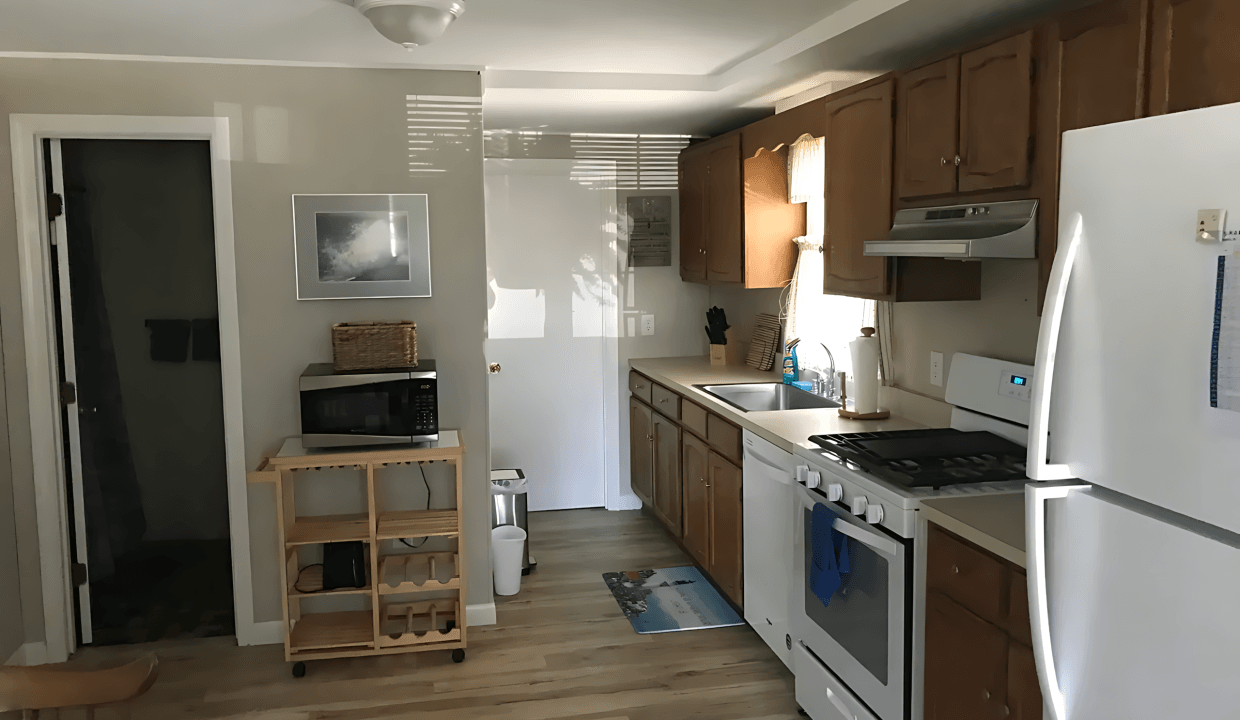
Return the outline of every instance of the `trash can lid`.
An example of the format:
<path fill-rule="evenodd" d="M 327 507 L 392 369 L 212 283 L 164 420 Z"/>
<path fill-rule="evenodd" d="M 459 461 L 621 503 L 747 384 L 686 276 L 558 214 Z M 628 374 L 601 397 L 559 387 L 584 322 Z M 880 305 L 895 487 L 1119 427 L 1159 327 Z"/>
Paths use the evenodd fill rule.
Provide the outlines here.
<path fill-rule="evenodd" d="M 520 469 L 491 470 L 491 488 L 492 494 L 525 494 L 527 490 L 527 481 L 523 473 Z"/>

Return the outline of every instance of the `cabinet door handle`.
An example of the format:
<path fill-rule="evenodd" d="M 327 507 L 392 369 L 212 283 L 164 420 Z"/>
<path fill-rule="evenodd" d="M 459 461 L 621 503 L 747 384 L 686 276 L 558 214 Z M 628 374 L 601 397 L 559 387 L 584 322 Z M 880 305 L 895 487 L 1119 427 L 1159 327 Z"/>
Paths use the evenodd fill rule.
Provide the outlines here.
<path fill-rule="evenodd" d="M 983 689 L 983 698 L 988 701 L 991 697 L 991 693 L 987 690 Z"/>
<path fill-rule="evenodd" d="M 646 438 L 649 441 L 653 441 L 653 435 L 647 435 Z"/>
<path fill-rule="evenodd" d="M 962 162 L 962 158 L 958 155 L 956 156 L 955 157 L 955 164 L 958 168 L 960 166 Z"/>
<path fill-rule="evenodd" d="M 947 159 L 945 158 L 941 158 L 941 164 L 945 167 L 948 163 Z"/>
<path fill-rule="evenodd" d="M 957 564 L 952 566 L 952 571 L 955 575 L 960 573 L 960 569 Z"/>

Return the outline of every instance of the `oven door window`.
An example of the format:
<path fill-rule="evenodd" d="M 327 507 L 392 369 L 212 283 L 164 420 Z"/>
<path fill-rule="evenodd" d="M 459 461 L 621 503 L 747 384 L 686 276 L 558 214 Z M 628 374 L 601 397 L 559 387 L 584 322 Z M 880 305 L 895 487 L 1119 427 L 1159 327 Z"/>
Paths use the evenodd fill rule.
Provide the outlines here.
<path fill-rule="evenodd" d="M 405 436 L 413 434 L 414 411 L 410 403 L 411 382 L 404 380 L 301 392 L 302 430 L 304 434 L 341 434 Z"/>
<path fill-rule="evenodd" d="M 889 616 L 890 570 L 889 557 L 847 536 L 850 570 L 827 607 L 814 595 L 807 582 L 802 583 L 805 611 L 808 618 L 826 632 L 883 685 L 888 685 L 889 651 L 889 628 L 893 625 Z M 805 578 L 809 578 L 813 559 L 812 512 L 803 508 Z"/>

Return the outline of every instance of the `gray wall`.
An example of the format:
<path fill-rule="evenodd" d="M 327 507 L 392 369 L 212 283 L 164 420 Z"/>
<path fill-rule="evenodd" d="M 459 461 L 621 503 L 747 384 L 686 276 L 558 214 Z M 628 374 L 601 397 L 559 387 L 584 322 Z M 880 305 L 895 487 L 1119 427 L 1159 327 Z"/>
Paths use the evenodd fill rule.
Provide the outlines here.
<path fill-rule="evenodd" d="M 330 360 L 329 325 L 340 321 L 408 318 L 419 322 L 419 352 L 439 361 L 441 421 L 445 428 L 461 427 L 465 446 L 466 549 L 473 556 L 468 603 L 489 603 L 492 597 L 488 565 L 489 525 L 486 490 L 487 426 L 482 328 L 486 315 L 481 116 L 470 115 L 453 137 L 440 139 L 421 159 L 446 172 L 415 174 L 410 165 L 408 95 L 480 97 L 480 77 L 472 72 L 343 69 L 205 64 L 0 58 L 0 114 L 29 113 L 230 117 L 233 146 L 232 179 L 241 330 L 246 462 L 251 466 L 298 429 L 296 378 L 306 363 Z M 426 299 L 298 302 L 295 294 L 290 196 L 295 193 L 429 193 L 432 267 L 435 297 Z M 0 301 L 14 485 L 23 608 L 41 608 L 35 534 L 28 410 L 11 173 L 0 172 Z M 256 621 L 277 620 L 281 615 L 272 488 L 248 487 Z M 25 612 L 26 640 L 43 638 L 41 614 Z M 0 166 L 10 165 L 9 138 L 0 134 Z"/>
<path fill-rule="evenodd" d="M 4 375 L 0 372 L 0 578 L 6 578 L 0 585 L 0 664 L 4 663 L 26 641 L 22 620 L 22 605 L 18 578 L 19 574 L 13 506 L 12 479 L 8 435 L 7 419 L 3 410 L 6 400 Z M 0 332 L 0 367 L 3 367 L 3 340 Z"/>
<path fill-rule="evenodd" d="M 212 318 L 218 315 L 211 191 L 210 149 L 206 142 L 85 141 L 65 144 L 65 157 L 79 161 L 88 196 L 90 225 L 104 290 L 129 437 L 147 525 L 144 541 L 229 538 L 220 363 L 207 361 L 161 362 L 151 361 L 146 320 Z"/>

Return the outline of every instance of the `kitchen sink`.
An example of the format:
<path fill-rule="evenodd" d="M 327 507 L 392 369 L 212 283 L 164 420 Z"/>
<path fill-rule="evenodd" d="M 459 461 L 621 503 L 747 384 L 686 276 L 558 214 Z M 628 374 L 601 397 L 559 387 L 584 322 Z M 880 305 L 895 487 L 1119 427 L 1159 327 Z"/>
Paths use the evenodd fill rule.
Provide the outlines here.
<path fill-rule="evenodd" d="M 792 386 L 780 383 L 747 383 L 745 384 L 705 385 L 695 386 L 708 394 L 746 412 L 776 411 L 806 409 L 839 408 L 839 403 Z"/>

